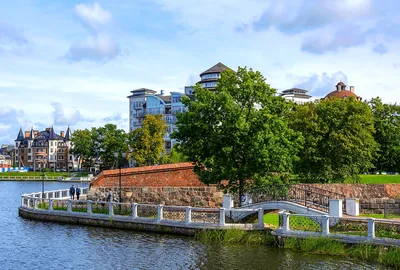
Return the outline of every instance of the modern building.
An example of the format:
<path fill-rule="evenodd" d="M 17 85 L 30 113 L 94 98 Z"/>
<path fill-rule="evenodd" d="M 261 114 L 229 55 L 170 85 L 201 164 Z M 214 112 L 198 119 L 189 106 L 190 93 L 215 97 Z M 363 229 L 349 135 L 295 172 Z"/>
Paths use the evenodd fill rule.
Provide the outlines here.
<path fill-rule="evenodd" d="M 154 115 L 159 114 L 163 115 L 164 119 L 168 126 L 166 135 L 164 139 L 166 151 L 169 152 L 172 148 L 176 141 L 170 138 L 171 133 L 176 129 L 175 125 L 177 120 L 176 116 L 177 114 L 185 111 L 186 109 L 181 100 L 183 95 L 193 96 L 193 86 L 185 86 L 185 93 L 177 92 L 171 92 L 170 95 L 165 95 L 162 89 L 158 95 L 156 90 L 142 88 L 131 91 L 131 95 L 127 97 L 129 100 L 129 120 L 130 132 L 140 127 L 142 127 L 145 116 L 152 113 Z M 211 90 L 215 90 L 216 84 L 220 77 L 220 73 L 225 70 L 230 68 L 221 63 L 218 63 L 200 74 L 201 79 L 198 83 L 202 85 L 203 88 Z"/>
<path fill-rule="evenodd" d="M 288 100 L 292 101 L 298 104 L 304 104 L 304 103 L 312 101 L 312 96 L 308 95 L 307 92 L 309 91 L 302 89 L 296 88 L 293 88 L 285 90 L 279 95 Z"/>
<path fill-rule="evenodd" d="M 14 165 L 20 167 L 22 166 L 31 168 L 35 170 L 42 168 L 57 169 L 68 171 L 72 170 L 75 166 L 75 161 L 73 156 L 70 152 L 72 146 L 71 143 L 71 132 L 69 126 L 65 134 L 62 130 L 59 135 L 55 133 L 53 127 L 47 128 L 43 131 L 35 130 L 32 127 L 30 131 L 22 132 L 21 128 L 15 141 Z"/>
<path fill-rule="evenodd" d="M 166 137 L 164 138 L 165 142 L 165 147 L 168 153 L 172 148 L 175 141 L 169 137 L 176 127 L 175 128 L 176 118 L 176 114 L 184 111 L 185 107 L 181 102 L 181 97 L 185 94 L 178 92 L 173 92 L 169 95 L 165 95 L 162 89 L 159 94 L 154 90 L 143 88 L 131 91 L 132 95 L 128 96 L 129 100 L 129 114 L 130 132 L 142 126 L 145 116 L 149 114 L 155 115 L 159 114 L 163 115 L 164 120 L 168 125 Z"/>
<path fill-rule="evenodd" d="M 203 87 L 201 88 L 207 89 L 212 91 L 215 90 L 218 81 L 221 76 L 221 73 L 226 70 L 233 70 L 222 63 L 220 62 L 215 65 L 200 74 L 200 79 L 201 79 L 198 83 Z M 189 96 L 194 94 L 193 93 L 193 86 L 185 86 L 185 94 Z"/>
<path fill-rule="evenodd" d="M 362 100 L 362 98 L 361 97 L 356 95 L 354 90 L 354 86 L 350 86 L 349 90 L 346 90 L 346 86 L 345 83 L 341 82 L 339 82 L 336 86 L 336 90 L 333 91 L 326 95 L 323 99 L 334 98 L 347 98 L 352 97 L 356 99 L 357 100 Z"/>

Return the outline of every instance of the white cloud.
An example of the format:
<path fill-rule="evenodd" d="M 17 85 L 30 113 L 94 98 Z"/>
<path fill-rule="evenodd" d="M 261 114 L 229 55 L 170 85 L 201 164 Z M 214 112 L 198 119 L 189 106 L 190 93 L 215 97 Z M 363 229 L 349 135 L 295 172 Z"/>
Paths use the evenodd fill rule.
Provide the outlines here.
<path fill-rule="evenodd" d="M 54 102 L 50 104 L 52 105 L 54 110 L 53 112 L 54 120 L 54 124 L 57 125 L 65 125 L 63 126 L 70 125 L 75 125 L 79 122 L 83 120 L 83 118 L 79 110 L 72 108 L 64 108 L 62 104 L 57 102 Z"/>
<path fill-rule="evenodd" d="M 341 70 L 330 75 L 324 72 L 321 75 L 317 74 L 311 74 L 308 78 L 304 78 L 302 82 L 297 84 L 296 87 L 310 91 L 310 95 L 311 94 L 317 97 L 321 97 L 324 96 L 330 92 L 335 90 L 336 84 L 341 81 L 347 84 L 348 80 L 347 75 L 342 72 Z"/>
<path fill-rule="evenodd" d="M 109 23 L 112 18 L 112 14 L 108 11 L 103 9 L 96 1 L 94 4 L 86 4 L 82 3 L 75 6 L 75 12 L 76 14 L 84 25 L 93 29 L 98 30 L 102 27 Z"/>
<path fill-rule="evenodd" d="M 80 42 L 76 42 L 72 44 L 66 56 L 66 58 L 72 61 L 92 60 L 93 61 L 104 61 L 110 60 L 116 57 L 120 53 L 120 49 L 117 43 L 115 42 L 109 37 L 105 35 L 100 35 L 96 36 L 90 36 L 85 40 Z"/>

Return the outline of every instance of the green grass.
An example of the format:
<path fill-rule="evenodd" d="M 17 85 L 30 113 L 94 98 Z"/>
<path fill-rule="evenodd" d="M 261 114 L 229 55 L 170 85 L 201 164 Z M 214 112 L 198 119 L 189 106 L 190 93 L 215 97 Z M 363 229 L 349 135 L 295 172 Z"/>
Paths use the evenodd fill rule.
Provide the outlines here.
<path fill-rule="evenodd" d="M 400 269 L 400 248 L 394 247 L 388 247 L 365 244 L 355 244 L 355 245 L 339 242 L 333 239 L 309 237 L 305 239 L 291 238 L 286 238 L 284 244 L 284 248 L 291 249 L 308 253 L 350 257 L 358 259 L 363 261 L 374 262 L 390 267 L 394 267 L 396 269 Z"/>
<path fill-rule="evenodd" d="M 264 223 L 268 225 L 270 227 L 274 229 L 279 227 L 279 215 L 276 213 L 269 213 L 264 215 Z"/>
<path fill-rule="evenodd" d="M 271 235 L 270 231 L 248 231 L 232 228 L 233 229 L 221 230 L 203 230 L 196 233 L 195 238 L 200 241 L 207 243 L 213 243 L 220 242 L 234 244 L 241 244 L 264 245 L 275 245 L 276 243 L 275 237 Z"/>
<path fill-rule="evenodd" d="M 400 183 L 400 175 L 360 175 L 361 179 L 360 183 L 365 184 L 383 184 Z"/>
<path fill-rule="evenodd" d="M 360 214 L 360 216 L 365 217 L 367 217 L 379 219 L 388 219 L 399 218 L 400 220 L 400 215 L 392 214 L 387 214 L 385 218 L 384 214 Z"/>

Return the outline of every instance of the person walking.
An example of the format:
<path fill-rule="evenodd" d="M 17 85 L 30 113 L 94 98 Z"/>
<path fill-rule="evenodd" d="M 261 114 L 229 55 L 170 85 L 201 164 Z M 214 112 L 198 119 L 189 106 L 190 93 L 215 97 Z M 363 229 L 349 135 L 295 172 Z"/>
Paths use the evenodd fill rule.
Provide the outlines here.
<path fill-rule="evenodd" d="M 74 200 L 75 193 L 75 189 L 74 185 L 72 185 L 69 191 L 71 201 L 72 200 Z"/>
<path fill-rule="evenodd" d="M 81 193 L 81 190 L 79 186 L 79 184 L 76 189 L 76 195 L 78 201 Z"/>

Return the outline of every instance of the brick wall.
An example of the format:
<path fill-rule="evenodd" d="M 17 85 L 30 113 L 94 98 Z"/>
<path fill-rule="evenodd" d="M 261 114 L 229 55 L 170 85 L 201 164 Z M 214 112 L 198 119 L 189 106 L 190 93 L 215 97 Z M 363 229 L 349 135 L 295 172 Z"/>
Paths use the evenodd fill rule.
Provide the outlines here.
<path fill-rule="evenodd" d="M 169 164 L 163 165 L 121 169 L 121 187 L 163 187 L 170 186 L 179 187 L 202 187 L 207 186 L 201 182 L 198 177 L 193 171 L 193 165 L 190 163 L 179 163 L 175 164 Z M 114 187 L 119 186 L 120 171 L 118 169 L 114 170 L 107 170 L 98 175 L 91 183 L 91 187 Z"/>
<path fill-rule="evenodd" d="M 371 199 L 364 199 L 360 200 L 360 211 L 361 213 L 370 214 L 384 214 L 382 213 L 391 214 L 400 214 L 400 200 L 395 199 L 379 198 L 373 198 Z"/>
<path fill-rule="evenodd" d="M 208 186 L 201 182 L 198 177 L 193 171 L 193 165 L 190 163 L 180 163 L 176 164 L 171 164 L 133 168 L 121 169 L 122 202 L 129 202 L 185 206 L 208 207 L 220 207 L 222 204 L 222 199 L 223 193 L 214 186 Z M 114 201 L 119 201 L 119 184 L 120 170 L 107 170 L 98 175 L 91 183 L 91 187 L 89 195 L 89 199 L 96 200 L 106 200 L 106 193 L 111 190 L 114 195 Z"/>

